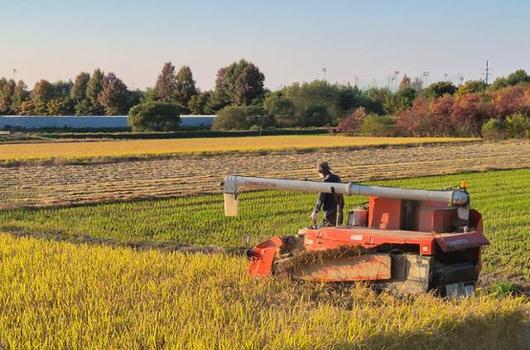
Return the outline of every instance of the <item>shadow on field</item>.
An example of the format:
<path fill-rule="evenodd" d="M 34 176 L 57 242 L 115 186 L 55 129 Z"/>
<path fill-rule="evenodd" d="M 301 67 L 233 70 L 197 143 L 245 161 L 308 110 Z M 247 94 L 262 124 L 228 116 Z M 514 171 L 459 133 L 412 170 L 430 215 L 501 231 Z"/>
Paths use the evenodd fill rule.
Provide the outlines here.
<path fill-rule="evenodd" d="M 365 339 L 361 343 L 349 342 L 337 344 L 331 348 L 339 350 L 346 349 L 449 349 L 453 350 L 460 349 L 495 349 L 526 350 L 530 349 L 530 337 L 529 310 L 520 310 L 516 312 L 501 315 L 495 314 L 488 314 L 481 317 L 469 318 L 462 320 L 448 320 L 438 327 L 436 333 L 415 332 L 409 333 L 401 333 L 393 332 L 382 335 L 375 335 Z"/>

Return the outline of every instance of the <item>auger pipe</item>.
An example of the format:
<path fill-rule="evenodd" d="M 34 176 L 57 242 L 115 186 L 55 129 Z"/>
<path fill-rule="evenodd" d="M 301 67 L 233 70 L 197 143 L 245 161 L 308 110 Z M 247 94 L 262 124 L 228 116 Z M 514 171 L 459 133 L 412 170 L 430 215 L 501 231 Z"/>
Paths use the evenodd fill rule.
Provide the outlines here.
<path fill-rule="evenodd" d="M 333 193 L 347 195 L 372 195 L 380 197 L 425 201 L 443 202 L 456 207 L 463 207 L 468 205 L 470 200 L 469 195 L 465 190 L 430 190 L 408 189 L 387 187 L 355 184 L 353 183 L 335 183 L 279 179 L 230 175 L 225 177 L 224 183 L 225 203 L 226 210 L 226 200 L 236 200 L 237 194 L 243 190 L 261 189 L 276 190 L 283 190 L 305 192 L 318 192 Z"/>

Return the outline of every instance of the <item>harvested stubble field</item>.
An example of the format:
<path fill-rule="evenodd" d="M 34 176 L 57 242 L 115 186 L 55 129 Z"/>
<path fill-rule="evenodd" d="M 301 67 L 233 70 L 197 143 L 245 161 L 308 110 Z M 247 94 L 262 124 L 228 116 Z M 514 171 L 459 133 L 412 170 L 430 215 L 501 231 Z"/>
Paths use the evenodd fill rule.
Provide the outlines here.
<path fill-rule="evenodd" d="M 55 349 L 64 348 L 99 349 L 317 349 L 525 349 L 525 321 L 528 310 L 523 298 L 487 295 L 459 300 L 444 300 L 425 295 L 411 301 L 399 300 L 385 294 L 377 296 L 367 288 L 359 287 L 336 294 L 315 285 L 297 286 L 288 282 L 268 279 L 258 281 L 248 278 L 245 258 L 217 255 L 166 253 L 156 251 L 140 252 L 123 248 L 101 247 L 14 237 L 0 234 L 0 348 Z"/>
<path fill-rule="evenodd" d="M 478 139 L 452 138 L 437 138 L 429 137 L 417 138 L 395 137 L 353 137 L 322 135 L 282 135 L 278 136 L 242 137 L 206 138 L 110 141 L 90 142 L 61 142 L 37 143 L 0 144 L 0 162 L 9 163 L 36 160 L 46 160 L 59 158 L 65 160 L 79 160 L 95 158 L 119 158 L 187 154 L 200 154 L 249 151 L 263 151 L 293 149 L 310 149 L 342 147 L 356 147 L 380 145 L 392 145 L 473 141 Z"/>
<path fill-rule="evenodd" d="M 275 235 L 295 234 L 299 228 L 309 224 L 309 215 L 315 200 L 315 195 L 290 192 L 268 192 L 241 193 L 240 215 L 236 217 L 224 217 L 223 196 L 219 194 L 168 199 L 81 206 L 66 208 L 18 209 L 0 211 L 0 231 L 77 241 L 99 242 L 149 247 L 180 248 L 182 244 L 221 246 L 230 250 L 243 248 L 248 237 L 251 245 Z M 426 177 L 377 182 L 384 185 L 412 188 L 439 189 L 457 185 L 462 180 L 469 181 L 473 207 L 479 210 L 484 216 L 485 235 L 492 242 L 483 255 L 485 273 L 527 283 L 530 278 L 530 255 L 527 250 L 530 245 L 530 169 L 513 170 Z M 347 208 L 352 208 L 366 201 L 366 197 L 346 197 Z"/>
<path fill-rule="evenodd" d="M 455 173 L 469 171 L 482 171 L 490 169 L 505 169 L 530 167 L 530 141 L 481 142 L 418 146 L 398 146 L 386 148 L 340 149 L 307 152 L 291 151 L 278 151 L 265 154 L 254 153 L 224 154 L 204 157 L 192 156 L 171 157 L 166 159 L 142 160 L 112 163 L 77 165 L 34 165 L 0 168 L 0 208 L 27 206 L 45 206 L 64 205 L 145 198 L 181 196 L 220 192 L 219 182 L 225 174 L 239 174 L 303 179 L 315 177 L 315 165 L 317 161 L 328 160 L 345 181 L 360 181 Z"/>

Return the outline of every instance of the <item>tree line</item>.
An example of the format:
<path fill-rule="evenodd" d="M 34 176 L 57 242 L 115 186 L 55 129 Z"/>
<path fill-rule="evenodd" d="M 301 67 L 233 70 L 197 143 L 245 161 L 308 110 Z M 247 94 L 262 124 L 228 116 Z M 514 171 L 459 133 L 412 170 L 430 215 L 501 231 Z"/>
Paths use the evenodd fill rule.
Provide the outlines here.
<path fill-rule="evenodd" d="M 170 62 L 164 64 L 154 86 L 143 91 L 130 89 L 113 73 L 104 73 L 98 68 L 91 74 L 82 71 L 73 81 L 51 83 L 45 80 L 39 80 L 30 91 L 23 81 L 0 79 L 0 114 L 45 115 L 113 115 L 134 114 L 134 119 L 142 122 L 141 130 L 164 130 L 178 128 L 178 114 L 218 114 L 213 129 L 245 129 L 275 127 L 333 127 L 336 131 L 351 134 L 375 134 L 417 136 L 431 135 L 448 136 L 473 136 L 482 134 L 482 127 L 492 118 L 499 121 L 495 127 L 503 127 L 508 117 L 518 113 L 528 118 L 530 101 L 530 76 L 523 70 L 519 70 L 488 85 L 484 81 L 470 80 L 458 86 L 448 81 L 441 81 L 425 86 L 419 78 L 412 79 L 405 74 L 395 92 L 388 88 L 375 87 L 364 89 L 346 84 L 334 84 L 321 80 L 304 83 L 295 83 L 275 91 L 270 91 L 264 87 L 265 76 L 255 64 L 242 59 L 218 70 L 213 90 L 202 91 L 197 87 L 190 66 L 183 66 L 178 69 Z M 142 115 L 151 115 L 154 121 L 142 120 Z"/>
<path fill-rule="evenodd" d="M 132 106 L 139 103 L 142 96 L 141 91 L 130 91 L 121 79 L 113 73 L 105 73 L 97 69 L 91 74 L 82 71 L 73 81 L 60 81 L 52 83 L 43 79 L 36 82 L 32 89 L 28 90 L 26 84 L 21 80 L 15 83 L 13 79 L 8 80 L 4 78 L 0 78 L 0 114 L 11 115 L 121 115 L 126 114 Z"/>
<path fill-rule="evenodd" d="M 414 93 L 410 90 L 409 83 L 405 77 L 397 93 L 386 95 L 387 106 L 382 114 L 372 110 L 363 108 L 356 109 L 339 122 L 337 131 L 352 135 L 395 136 L 481 136 L 498 138 L 511 137 L 530 137 L 530 76 L 523 70 L 519 70 L 505 77 L 500 77 L 489 86 L 483 81 L 468 81 L 457 87 L 450 82 L 437 82 Z M 399 95 L 415 96 L 403 103 Z"/>
<path fill-rule="evenodd" d="M 104 73 L 98 68 L 91 74 L 83 71 L 75 77 L 74 81 L 58 81 L 52 83 L 44 79 L 38 80 L 30 91 L 22 79 L 17 82 L 12 79 L 0 78 L 0 115 L 120 115 L 127 114 L 130 108 L 141 103 L 151 102 L 172 103 L 178 106 L 180 113 L 203 114 L 214 114 L 227 105 L 251 105 L 264 96 L 264 75 L 255 65 L 244 60 L 241 60 L 218 70 L 214 91 L 201 91 L 197 88 L 190 66 L 183 66 L 177 72 L 175 66 L 169 62 L 164 64 L 153 88 L 148 88 L 144 91 L 128 89 L 124 82 L 113 73 Z"/>

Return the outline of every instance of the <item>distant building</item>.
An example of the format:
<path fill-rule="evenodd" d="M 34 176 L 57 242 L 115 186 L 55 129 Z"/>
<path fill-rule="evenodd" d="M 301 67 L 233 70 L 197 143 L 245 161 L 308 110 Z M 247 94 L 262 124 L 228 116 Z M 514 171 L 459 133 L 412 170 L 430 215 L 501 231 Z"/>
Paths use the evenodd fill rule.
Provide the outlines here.
<path fill-rule="evenodd" d="M 0 116 L 0 130 L 8 128 L 32 129 L 49 128 L 93 129 L 124 129 L 128 128 L 128 116 Z M 210 128 L 217 115 L 181 115 L 181 128 L 188 128 L 203 127 Z"/>

